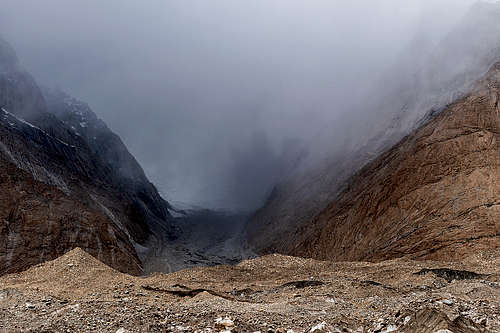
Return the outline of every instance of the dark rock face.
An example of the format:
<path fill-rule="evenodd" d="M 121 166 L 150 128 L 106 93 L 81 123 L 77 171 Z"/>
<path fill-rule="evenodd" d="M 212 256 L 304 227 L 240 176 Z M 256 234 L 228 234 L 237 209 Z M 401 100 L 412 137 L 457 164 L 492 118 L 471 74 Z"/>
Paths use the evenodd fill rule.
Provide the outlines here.
<path fill-rule="evenodd" d="M 156 189 L 147 179 L 142 169 L 119 138 L 84 104 L 60 92 L 39 88 L 31 76 L 20 68 L 14 52 L 6 42 L 0 40 L 0 162 L 2 169 L 0 181 L 0 274 L 17 271 L 39 262 L 52 259 L 76 247 L 83 248 L 114 268 L 134 274 L 142 273 L 142 265 L 133 245 L 145 244 L 152 238 L 160 239 L 163 232 L 169 228 L 169 204 L 161 198 Z"/>
<path fill-rule="evenodd" d="M 111 185 L 119 192 L 114 194 L 119 197 L 122 202 L 127 204 L 124 209 L 129 217 L 133 217 L 134 221 L 130 228 L 136 228 L 138 223 L 141 224 L 144 232 L 134 231 L 134 236 L 138 242 L 143 242 L 148 236 L 148 232 L 155 231 L 159 232 L 168 227 L 164 222 L 170 219 L 169 204 L 163 200 L 154 186 L 148 180 L 139 164 L 129 152 L 119 137 L 107 128 L 106 124 L 95 115 L 86 104 L 72 98 L 61 92 L 44 89 L 44 96 L 48 106 L 48 110 L 55 115 L 63 124 L 71 129 L 73 133 L 88 146 L 89 150 L 95 161 L 97 176 L 93 173 L 93 181 L 105 180 L 105 184 L 100 184 L 106 187 Z"/>

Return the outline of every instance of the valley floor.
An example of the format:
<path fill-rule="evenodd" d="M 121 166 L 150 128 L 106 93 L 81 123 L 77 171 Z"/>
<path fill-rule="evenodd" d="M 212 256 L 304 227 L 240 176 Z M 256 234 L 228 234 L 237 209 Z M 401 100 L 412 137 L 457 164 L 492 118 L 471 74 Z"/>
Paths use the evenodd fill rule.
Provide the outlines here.
<path fill-rule="evenodd" d="M 182 269 L 203 266 L 210 266 L 226 264 L 233 265 L 242 261 L 256 256 L 245 244 L 242 235 L 242 230 L 247 219 L 247 215 L 240 213 L 231 213 L 199 209 L 186 212 L 175 219 L 172 223 L 173 235 L 169 238 L 158 240 L 153 240 L 149 246 L 152 251 L 143 258 L 145 273 L 160 272 L 171 273 Z"/>
<path fill-rule="evenodd" d="M 146 277 L 135 277 L 117 272 L 92 257 L 80 249 L 76 249 L 59 258 L 31 268 L 27 271 L 0 277 L 0 331 L 16 332 L 228 332 L 396 332 L 444 333 L 449 332 L 500 332 L 500 253 L 496 251 L 481 253 L 460 263 L 416 262 L 402 259 L 376 263 L 335 263 L 275 255 L 271 255 L 244 261 L 235 266 L 198 267 L 167 274 L 156 273 Z"/>

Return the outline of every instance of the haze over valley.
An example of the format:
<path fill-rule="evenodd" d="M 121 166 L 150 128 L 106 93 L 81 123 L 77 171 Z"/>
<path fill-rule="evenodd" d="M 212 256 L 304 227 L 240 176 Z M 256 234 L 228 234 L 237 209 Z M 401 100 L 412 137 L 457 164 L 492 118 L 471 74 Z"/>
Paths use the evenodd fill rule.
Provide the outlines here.
<path fill-rule="evenodd" d="M 54 0 L 48 2 L 3 0 L 0 15 L 0 32 L 14 47 L 23 65 L 40 82 L 49 87 L 57 87 L 85 102 L 122 138 L 167 200 L 211 208 L 254 210 L 263 203 L 282 172 L 301 158 L 311 160 L 343 153 L 371 137 L 364 127 L 384 111 L 371 108 L 387 86 L 397 86 L 406 79 L 399 67 L 411 64 L 405 71 L 416 72 L 422 60 L 453 28 L 475 1 L 471 0 L 409 1 L 315 1 L 314 6 L 302 1 L 247 1 L 243 3 L 225 0 L 208 3 L 197 1 L 148 1 L 147 5 L 134 1 L 97 1 L 73 2 Z M 372 132 L 381 130 L 379 125 Z"/>
<path fill-rule="evenodd" d="M 173 1 L 91 0 L 3 0 L 0 9 L 0 332 L 274 332 L 439 333 L 500 332 L 500 2 L 467 0 L 376 0 Z"/>

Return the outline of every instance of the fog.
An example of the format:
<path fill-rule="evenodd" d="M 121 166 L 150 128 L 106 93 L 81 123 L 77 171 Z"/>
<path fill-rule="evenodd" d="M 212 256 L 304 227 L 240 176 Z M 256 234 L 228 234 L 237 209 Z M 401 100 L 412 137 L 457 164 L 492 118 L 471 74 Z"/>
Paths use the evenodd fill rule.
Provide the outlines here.
<path fill-rule="evenodd" d="M 0 33 L 14 46 L 24 67 L 33 74 L 39 83 L 57 87 L 86 102 L 124 141 L 166 199 L 213 208 L 252 209 L 259 205 L 292 162 L 301 157 L 308 158 L 316 153 L 333 155 L 340 141 L 357 137 L 354 124 L 374 117 L 368 99 L 394 65 L 401 62 L 411 63 L 441 40 L 474 2 L 470 0 L 342 0 L 240 0 L 149 0 L 145 1 L 125 0 L 2 0 L 0 10 Z M 407 50 L 416 40 L 422 46 L 412 52 Z"/>

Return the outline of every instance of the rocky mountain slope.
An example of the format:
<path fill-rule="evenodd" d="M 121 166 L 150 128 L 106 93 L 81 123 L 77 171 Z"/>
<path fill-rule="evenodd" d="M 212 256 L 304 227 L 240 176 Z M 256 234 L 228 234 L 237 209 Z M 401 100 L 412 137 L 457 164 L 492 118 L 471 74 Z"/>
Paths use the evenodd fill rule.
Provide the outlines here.
<path fill-rule="evenodd" d="M 0 331 L 17 332 L 185 332 L 354 332 L 446 333 L 500 332 L 500 316 L 499 253 L 490 251 L 476 253 L 458 263 L 425 261 L 395 260 L 374 264 L 361 262 L 351 263 L 336 263 L 274 255 L 246 261 L 234 266 L 194 268 L 170 274 L 157 274 L 147 277 L 135 277 L 115 271 L 78 248 L 57 259 L 35 266 L 24 272 L 0 277 Z"/>
<path fill-rule="evenodd" d="M 0 274 L 22 270 L 34 264 L 55 258 L 76 247 L 81 247 L 116 269 L 139 275 L 143 270 L 141 259 L 146 258 L 148 254 L 146 246 L 153 247 L 154 243 L 158 243 L 169 233 L 170 205 L 161 198 L 154 186 L 148 181 L 142 169 L 117 136 L 84 104 L 60 92 L 40 88 L 34 80 L 20 65 L 14 51 L 5 41 L 0 40 L 0 191 Z"/>
<path fill-rule="evenodd" d="M 331 237 L 330 246 L 337 248 L 327 253 L 335 258 L 375 258 L 365 253 L 356 257 L 337 253 L 350 241 L 356 241 L 348 248 L 367 246 L 362 251 L 374 251 L 379 247 L 391 247 L 389 240 L 393 237 L 404 237 L 405 233 L 411 233 L 413 241 L 425 232 L 430 232 L 429 238 L 443 230 L 421 229 L 413 231 L 414 227 L 424 224 L 430 213 L 437 215 L 443 214 L 428 208 L 415 217 L 416 207 L 397 208 L 400 212 L 393 214 L 393 206 L 408 189 L 422 188 L 422 201 L 417 208 L 432 207 L 436 210 L 433 188 L 428 186 L 429 176 L 433 181 L 454 173 L 463 177 L 474 170 L 486 173 L 476 184 L 462 179 L 463 194 L 460 200 L 486 203 L 491 197 L 474 198 L 480 194 L 472 188 L 477 185 L 491 189 L 498 180 L 498 148 L 494 142 L 498 138 L 489 129 L 498 127 L 498 118 L 495 118 L 496 90 L 483 85 L 496 85 L 495 68 L 490 73 L 488 82 L 477 83 L 500 56 L 500 4 L 478 2 L 449 35 L 435 47 L 431 53 L 422 55 L 418 62 L 423 67 L 415 68 L 414 62 L 397 64 L 394 72 L 401 78 L 385 77 L 374 95 L 370 97 L 369 108 L 374 110 L 372 118 L 363 119 L 362 129 L 356 131 L 357 135 L 349 140 L 343 150 L 335 153 L 327 160 L 312 168 L 304 169 L 299 168 L 282 183 L 277 186 L 266 203 L 247 224 L 247 236 L 250 243 L 260 253 L 280 252 L 307 255 L 320 255 L 311 249 L 318 244 L 313 235 L 318 236 L 326 221 L 333 225 L 332 209 L 349 200 L 359 209 L 372 211 L 365 213 L 344 210 L 345 219 L 350 220 L 354 213 L 365 226 L 362 232 L 350 224 L 354 238 L 344 235 L 345 229 L 337 230 L 338 234 L 325 232 L 321 241 L 324 247 Z M 427 140 L 435 140 L 439 134 L 444 142 L 431 144 L 417 156 L 411 156 L 418 151 L 403 143 L 416 141 L 422 130 L 420 126 L 430 121 L 433 125 L 426 125 L 428 131 L 435 127 L 435 134 Z M 487 218 L 489 224 L 480 226 L 475 237 L 495 234 L 494 215 Z M 397 230 L 392 230 L 377 243 L 370 237 L 389 231 L 378 225 L 383 219 L 386 227 L 392 223 Z M 397 256 L 413 253 L 416 249 L 396 247 L 387 256 Z M 443 192 L 440 199 L 456 200 L 457 193 Z M 390 177 L 402 168 L 403 163 L 407 173 L 404 178 Z M 368 177 L 352 176 L 365 165 L 361 174 L 371 174 L 375 180 L 369 182 Z M 489 146 L 476 139 L 484 133 L 484 137 L 494 138 Z M 376 185 L 376 189 L 369 193 L 354 190 Z M 451 111 L 447 104 L 457 101 L 455 108 L 468 110 Z M 481 151 L 488 156 L 477 153 L 474 162 L 470 162 L 472 151 Z M 379 200 L 366 207 L 367 202 L 360 202 L 362 194 L 364 200 Z M 464 234 L 470 230 L 456 227 L 455 232 Z M 386 209 L 391 209 L 391 214 L 381 216 Z M 454 234 L 446 234 L 445 238 L 451 240 Z M 373 160 L 390 149 L 381 159 Z M 451 140 L 461 132 L 464 136 Z M 398 144 L 410 132 L 410 137 Z M 357 243 L 366 236 L 364 243 Z M 321 258 L 327 256 L 326 252 L 321 254 Z M 346 241 L 337 241 L 345 236 Z M 441 116 L 435 116 L 446 109 Z M 351 191 L 348 198 L 345 191 Z M 437 149 L 444 150 L 438 155 Z M 393 232 L 403 233 L 397 236 Z M 315 244 L 305 245 L 309 241 Z"/>
<path fill-rule="evenodd" d="M 432 118 L 423 126 L 374 161 L 368 164 L 350 180 L 345 189 L 329 207 L 312 220 L 310 224 L 297 231 L 297 239 L 303 239 L 287 250 L 292 253 L 320 258 L 340 260 L 375 260 L 405 256 L 416 258 L 460 258 L 479 249 L 500 247 L 500 63 L 497 63 L 469 96 L 460 99 Z"/>

